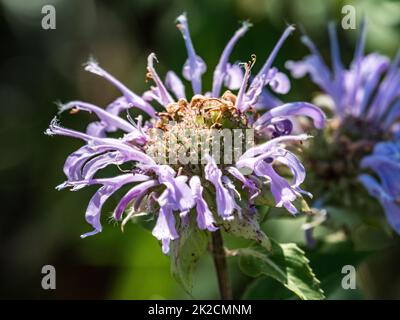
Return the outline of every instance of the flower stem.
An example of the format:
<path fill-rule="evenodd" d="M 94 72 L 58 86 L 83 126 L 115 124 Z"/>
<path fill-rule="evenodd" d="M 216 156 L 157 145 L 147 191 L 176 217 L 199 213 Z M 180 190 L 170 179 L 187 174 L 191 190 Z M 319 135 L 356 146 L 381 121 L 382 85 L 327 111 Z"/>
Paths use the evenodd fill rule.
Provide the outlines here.
<path fill-rule="evenodd" d="M 211 250 L 212 252 L 215 266 L 217 275 L 220 294 L 222 300 L 232 300 L 232 293 L 230 285 L 225 251 L 224 251 L 222 234 L 221 234 L 220 230 L 216 230 L 218 231 L 211 232 L 212 236 Z"/>

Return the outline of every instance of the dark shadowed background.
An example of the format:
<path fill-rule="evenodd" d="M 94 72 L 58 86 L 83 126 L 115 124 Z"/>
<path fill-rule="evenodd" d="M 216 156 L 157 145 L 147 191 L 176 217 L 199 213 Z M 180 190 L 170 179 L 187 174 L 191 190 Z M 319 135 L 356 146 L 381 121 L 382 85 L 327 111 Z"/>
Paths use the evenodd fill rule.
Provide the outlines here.
<path fill-rule="evenodd" d="M 100 65 L 118 78 L 139 95 L 149 86 L 145 82 L 146 56 L 154 51 L 160 61 L 156 68 L 162 76 L 170 68 L 180 74 L 186 52 L 181 36 L 173 21 L 181 13 L 187 11 L 192 36 L 197 52 L 206 62 L 209 70 L 203 77 L 206 89 L 210 87 L 212 71 L 224 46 L 241 21 L 249 19 L 254 25 L 234 50 L 231 61 L 247 61 L 254 52 L 258 59 L 255 69 L 260 67 L 287 24 L 295 24 L 298 28 L 285 44 L 274 64 L 283 69 L 285 60 L 302 58 L 307 52 L 300 41 L 302 27 L 312 36 L 326 58 L 329 50 L 326 23 L 332 19 L 340 22 L 342 5 L 350 3 L 356 7 L 358 16 L 366 15 L 368 19 L 367 51 L 377 51 L 392 57 L 400 41 L 400 4 L 396 1 L 354 1 L 210 0 L 198 1 L 160 0 L 86 1 L 70 0 L 0 0 L 0 24 L 1 40 L 0 63 L 0 101 L 1 105 L 0 128 L 1 143 L 0 170 L 1 180 L 0 253 L 0 298 L 108 298 L 117 299 L 190 298 L 170 276 L 168 257 L 163 256 L 157 241 L 149 232 L 137 225 L 129 224 L 123 232 L 108 219 L 118 197 L 111 199 L 104 209 L 102 220 L 104 229 L 101 234 L 82 240 L 78 237 L 92 228 L 83 220 L 87 203 L 95 189 L 89 188 L 77 192 L 57 191 L 53 188 L 64 180 L 62 168 L 66 156 L 82 144 L 78 141 L 62 137 L 49 137 L 42 134 L 57 111 L 54 101 L 84 100 L 104 107 L 119 95 L 118 91 L 103 79 L 83 70 L 82 65 L 92 55 L 99 61 Z M 323 255 L 310 253 L 312 265 L 319 277 L 329 277 L 334 289 L 328 291 L 328 298 L 371 298 L 400 297 L 400 250 L 382 251 L 359 276 L 365 279 L 363 288 L 350 293 L 340 289 L 340 270 L 331 267 L 336 264 L 356 263 L 357 258 L 350 248 L 337 248 L 340 260 L 334 250 Z M 211 258 L 207 256 L 201 262 L 197 273 L 193 295 L 197 298 L 218 298 L 217 287 Z M 278 221 L 267 228 L 283 241 L 303 241 L 299 224 Z M 281 100 L 311 99 L 316 88 L 306 79 L 292 82 L 292 91 Z M 257 283 L 255 298 L 281 298 L 276 282 L 263 279 Z M 57 273 L 57 289 L 45 291 L 41 287 L 42 265 L 54 265 Z M 41 9 L 47 3 L 56 7 L 56 30 L 42 30 L 41 25 Z M 356 32 L 339 30 L 344 62 L 351 60 Z M 87 113 L 74 116 L 63 115 L 61 119 L 64 126 L 83 129 L 92 118 Z M 244 285 L 250 281 L 237 270 L 236 263 L 231 264 L 231 273 L 237 298 L 242 297 Z"/>

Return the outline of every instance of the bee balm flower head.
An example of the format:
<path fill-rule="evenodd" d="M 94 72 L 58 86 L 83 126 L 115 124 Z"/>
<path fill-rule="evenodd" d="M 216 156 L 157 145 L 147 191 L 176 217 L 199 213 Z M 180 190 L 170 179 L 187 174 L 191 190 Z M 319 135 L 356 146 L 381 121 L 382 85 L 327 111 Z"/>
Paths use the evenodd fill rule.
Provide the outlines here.
<path fill-rule="evenodd" d="M 187 227 L 190 215 L 196 215 L 197 227 L 213 232 L 218 229 L 220 221 L 239 219 L 253 211 L 253 201 L 265 187 L 270 189 L 277 206 L 282 206 L 295 215 L 297 210 L 292 203 L 303 191 L 299 188 L 305 177 L 305 169 L 294 154 L 285 148 L 285 144 L 307 139 L 308 135 L 293 135 L 290 117 L 298 115 L 311 117 L 316 127 L 321 128 L 324 123 L 324 115 L 315 105 L 299 102 L 286 104 L 270 109 L 261 116 L 254 108 L 268 87 L 278 93 L 286 93 L 290 87 L 287 77 L 272 66 L 274 59 L 283 43 L 293 30 L 292 26 L 288 27 L 258 73 L 252 79 L 250 72 L 255 60 L 242 64 L 232 64 L 228 60 L 236 42 L 248 31 L 250 24 L 246 22 L 237 30 L 226 46 L 215 69 L 211 91 L 205 93 L 202 88 L 202 76 L 206 69 L 206 63 L 197 54 L 191 39 L 186 14 L 177 17 L 177 26 L 182 34 L 188 55 L 182 71 L 183 77 L 191 84 L 193 95 L 187 98 L 184 82 L 172 71 L 168 71 L 164 82 L 155 70 L 156 57 L 153 53 L 148 56 L 147 76 L 155 84 L 141 96 L 134 93 L 93 61 L 88 63 L 85 69 L 104 78 L 119 89 L 122 95 L 104 109 L 86 102 L 74 101 L 60 106 L 60 111 L 87 111 L 96 114 L 99 120 L 90 124 L 85 133 L 61 127 L 55 118 L 46 133 L 50 135 L 62 135 L 82 139 L 85 144 L 67 158 L 63 169 L 68 180 L 56 188 L 70 188 L 74 191 L 89 185 L 99 185 L 99 189 L 90 200 L 86 213 L 86 219 L 95 229 L 81 236 L 83 237 L 101 232 L 100 214 L 104 203 L 123 186 L 130 184 L 131 188 L 121 199 L 114 210 L 113 217 L 119 221 L 128 207 L 136 213 L 146 204 L 148 214 L 157 217 L 152 234 L 162 242 L 163 253 L 169 253 L 170 242 L 178 238 L 177 223 Z M 225 130 L 251 130 L 257 143 L 229 163 L 221 162 L 208 152 L 203 153 L 187 151 L 187 145 L 195 140 L 194 147 L 201 147 L 204 142 L 214 142 L 214 133 Z M 97 178 L 97 172 L 110 165 L 119 166 L 128 162 L 133 164 L 133 168 L 118 175 L 106 178 Z M 279 174 L 276 168 L 278 164 L 288 167 L 293 175 L 293 180 L 289 182 Z M 132 108 L 139 109 L 147 120 L 143 121 L 141 116 L 135 122 L 125 113 Z M 120 138 L 107 136 L 111 132 L 121 132 Z M 239 146 L 246 142 L 243 135 L 239 135 Z M 157 111 L 154 102 L 162 105 L 164 109 Z M 223 150 L 228 149 L 228 144 L 223 144 Z M 223 87 L 230 89 L 221 94 Z M 197 160 L 188 163 L 188 158 Z M 182 157 L 174 157 L 175 152 Z M 185 134 L 189 130 L 189 139 Z"/>

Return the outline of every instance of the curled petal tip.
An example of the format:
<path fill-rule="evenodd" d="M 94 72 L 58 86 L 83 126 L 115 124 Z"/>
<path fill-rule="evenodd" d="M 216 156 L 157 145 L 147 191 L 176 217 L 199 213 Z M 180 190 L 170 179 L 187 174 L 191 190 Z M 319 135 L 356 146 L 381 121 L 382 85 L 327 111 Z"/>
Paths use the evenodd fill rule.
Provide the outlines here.
<path fill-rule="evenodd" d="M 104 72 L 103 71 L 100 67 L 98 63 L 95 59 L 91 58 L 89 58 L 89 60 L 85 63 L 83 64 L 84 68 L 84 70 L 98 75 L 102 76 Z"/>
<path fill-rule="evenodd" d="M 288 30 L 288 32 L 292 32 L 296 29 L 294 24 L 289 24 L 291 25 L 288 25 L 286 30 Z"/>
<path fill-rule="evenodd" d="M 188 13 L 184 12 L 182 13 L 177 17 L 175 21 L 179 23 L 180 23 L 187 20 L 187 14 Z"/>
<path fill-rule="evenodd" d="M 253 26 L 253 25 L 249 20 L 245 20 L 241 22 L 242 26 L 243 27 L 247 29 Z"/>
<path fill-rule="evenodd" d="M 90 236 L 100 233 L 103 230 L 99 229 L 100 230 L 96 229 L 90 232 L 88 232 L 79 236 L 81 237 L 79 238 L 83 239 Z"/>

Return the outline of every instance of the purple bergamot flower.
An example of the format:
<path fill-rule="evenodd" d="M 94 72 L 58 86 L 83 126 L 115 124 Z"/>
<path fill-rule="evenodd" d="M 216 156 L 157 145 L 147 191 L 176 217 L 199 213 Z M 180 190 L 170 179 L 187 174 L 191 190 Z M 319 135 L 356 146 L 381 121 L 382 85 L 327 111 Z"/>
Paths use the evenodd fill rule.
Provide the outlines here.
<path fill-rule="evenodd" d="M 344 67 L 341 60 L 335 24 L 331 22 L 329 29 L 332 71 L 327 66 L 318 50 L 310 38 L 304 35 L 302 41 L 312 53 L 299 62 L 287 61 L 286 66 L 295 78 L 299 78 L 309 74 L 312 80 L 332 102 L 333 119 L 329 123 L 328 127 L 335 131 L 335 139 L 330 145 L 337 149 L 342 158 L 352 159 L 340 163 L 331 158 L 331 163 L 335 163 L 336 168 L 329 168 L 324 170 L 332 176 L 332 172 L 339 176 L 350 178 L 355 174 L 371 195 L 378 199 L 385 211 L 386 217 L 390 225 L 396 232 L 400 234 L 400 159 L 399 155 L 400 113 L 400 50 L 392 63 L 389 58 L 378 53 L 364 54 L 366 31 L 365 20 L 361 22 L 353 60 L 348 68 Z M 371 169 L 379 177 L 381 185 L 372 176 L 358 173 L 367 168 Z"/>
<path fill-rule="evenodd" d="M 93 113 L 100 119 L 89 124 L 85 133 L 61 127 L 57 119 L 53 119 L 46 133 L 50 135 L 61 135 L 82 139 L 85 144 L 66 159 L 64 172 L 68 179 L 56 189 L 70 188 L 74 191 L 93 184 L 101 186 L 91 199 L 86 212 L 86 219 L 95 229 L 81 236 L 85 237 L 102 231 L 100 220 L 102 206 L 117 190 L 126 185 L 132 186 L 120 200 L 113 213 L 114 220 L 121 220 L 128 207 L 132 214 L 144 211 L 157 219 L 152 234 L 162 242 L 162 251 L 168 254 L 171 241 L 178 239 L 177 223 L 187 226 L 190 216 L 196 215 L 197 227 L 212 232 L 218 230 L 220 221 L 230 221 L 254 213 L 254 200 L 269 186 L 277 207 L 283 207 L 293 214 L 298 211 L 292 202 L 304 192 L 300 187 L 305 178 L 305 169 L 294 153 L 286 148 L 284 144 L 300 142 L 308 138 L 306 134 L 293 134 L 291 116 L 302 115 L 310 117 L 318 129 L 324 126 L 324 115 L 320 109 L 306 102 L 289 103 L 272 108 L 260 116 L 254 107 L 268 86 L 274 91 L 282 94 L 288 92 L 290 85 L 288 78 L 272 66 L 274 59 L 285 40 L 294 29 L 292 25 L 288 27 L 256 76 L 252 78 L 250 73 L 255 57 L 248 63 L 229 63 L 229 57 L 237 41 L 248 31 L 250 24 L 246 22 L 238 29 L 226 46 L 215 69 L 211 92 L 205 92 L 202 88 L 202 76 L 206 71 L 206 64 L 196 53 L 190 36 L 186 15 L 177 17 L 177 27 L 181 31 L 187 50 L 188 58 L 183 67 L 183 78 L 192 83 L 193 97 L 187 97 L 184 82 L 172 71 L 168 71 L 163 82 L 154 68 L 156 57 L 153 52 L 148 56 L 147 77 L 155 84 L 141 96 L 134 93 L 93 61 L 87 63 L 85 69 L 106 79 L 120 90 L 122 95 L 104 109 L 86 102 L 74 101 L 60 105 L 60 113 L 69 110 L 73 113 L 81 110 Z M 213 141 L 213 134 L 225 130 L 245 130 L 253 132 L 256 143 L 231 161 L 222 161 L 213 153 L 188 150 L 187 146 L 198 147 L 205 141 Z M 111 164 L 118 168 L 125 164 L 132 164 L 131 170 L 123 169 L 119 175 L 106 178 L 97 177 L 97 172 Z M 293 175 L 292 182 L 280 175 L 278 165 L 287 167 Z M 134 108 L 143 113 L 134 121 L 127 111 Z M 244 135 L 239 135 L 239 145 L 246 144 Z M 229 149 L 226 141 L 220 149 L 226 153 Z M 108 133 L 120 134 L 119 138 L 107 136 Z M 156 105 L 161 105 L 163 109 L 157 112 Z M 229 89 L 221 95 L 222 87 Z M 268 109 L 271 105 L 263 105 Z"/>

